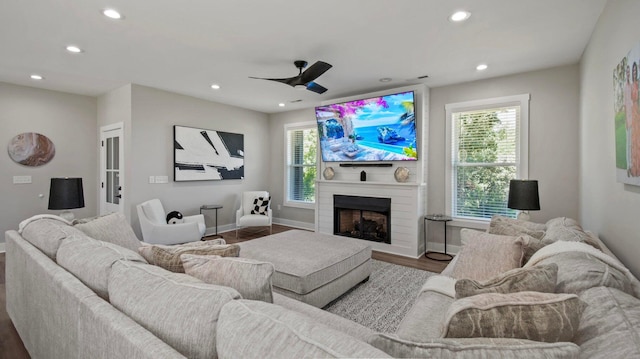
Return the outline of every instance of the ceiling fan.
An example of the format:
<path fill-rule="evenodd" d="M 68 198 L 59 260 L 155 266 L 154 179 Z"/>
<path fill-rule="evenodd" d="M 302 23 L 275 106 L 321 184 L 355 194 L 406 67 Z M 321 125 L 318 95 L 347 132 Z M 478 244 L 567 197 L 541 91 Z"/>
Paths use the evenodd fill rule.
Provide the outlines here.
<path fill-rule="evenodd" d="M 321 94 L 327 91 L 328 89 L 314 82 L 314 80 L 321 76 L 325 72 L 330 69 L 332 65 L 322 61 L 318 61 L 303 72 L 303 69 L 307 66 L 308 62 L 301 60 L 297 60 L 293 63 L 299 70 L 299 75 L 289 78 L 278 79 L 272 78 L 267 78 L 249 77 L 253 79 L 260 79 L 280 82 L 291 86 L 295 88 L 305 88 L 310 91 Z"/>

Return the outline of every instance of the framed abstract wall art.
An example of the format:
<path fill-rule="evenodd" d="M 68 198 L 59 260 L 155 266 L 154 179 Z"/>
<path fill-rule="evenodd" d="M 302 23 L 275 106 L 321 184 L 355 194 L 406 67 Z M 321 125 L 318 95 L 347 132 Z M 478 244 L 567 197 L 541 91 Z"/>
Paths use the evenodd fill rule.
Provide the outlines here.
<path fill-rule="evenodd" d="M 633 47 L 615 68 L 613 72 L 614 94 L 614 111 L 616 158 L 616 175 L 618 182 L 640 186 L 640 105 L 639 101 L 640 65 L 640 43 Z"/>
<path fill-rule="evenodd" d="M 174 130 L 174 181 L 226 180 L 231 179 L 244 179 L 244 135 L 240 134 L 180 126 L 175 125 Z"/>

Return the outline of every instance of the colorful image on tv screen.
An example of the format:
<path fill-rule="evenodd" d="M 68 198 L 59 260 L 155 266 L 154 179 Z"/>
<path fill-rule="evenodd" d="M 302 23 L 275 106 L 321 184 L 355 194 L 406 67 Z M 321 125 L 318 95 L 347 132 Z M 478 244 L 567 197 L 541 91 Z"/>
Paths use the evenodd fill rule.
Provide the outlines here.
<path fill-rule="evenodd" d="M 417 160 L 416 131 L 416 120 L 414 110 L 414 91 L 412 91 L 347 102 L 316 107 L 316 114 L 322 157 L 324 162 Z"/>

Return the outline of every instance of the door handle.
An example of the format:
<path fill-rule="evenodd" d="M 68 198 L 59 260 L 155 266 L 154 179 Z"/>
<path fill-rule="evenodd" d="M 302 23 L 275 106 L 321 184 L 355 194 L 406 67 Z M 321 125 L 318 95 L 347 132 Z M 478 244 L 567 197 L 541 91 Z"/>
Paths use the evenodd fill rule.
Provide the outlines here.
<path fill-rule="evenodd" d="M 113 196 L 117 198 L 122 198 L 122 195 L 120 194 Z"/>

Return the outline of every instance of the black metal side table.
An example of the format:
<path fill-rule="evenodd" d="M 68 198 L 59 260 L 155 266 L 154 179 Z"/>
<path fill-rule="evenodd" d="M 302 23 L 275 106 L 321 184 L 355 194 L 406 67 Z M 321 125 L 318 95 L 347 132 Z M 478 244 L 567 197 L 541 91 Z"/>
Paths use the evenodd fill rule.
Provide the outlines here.
<path fill-rule="evenodd" d="M 215 217 L 216 221 L 215 226 L 215 231 L 214 236 L 218 236 L 218 209 L 220 209 L 224 207 L 221 205 L 215 204 L 211 204 L 213 205 L 202 205 L 200 208 L 200 213 L 201 215 L 203 211 L 208 210 L 215 210 Z"/>
<path fill-rule="evenodd" d="M 425 257 L 433 260 L 440 261 L 449 261 L 453 259 L 453 256 L 447 253 L 447 229 L 446 231 L 447 222 L 452 221 L 452 218 L 448 216 L 440 214 L 432 214 L 424 216 L 424 224 L 425 246 Z M 426 222 L 427 220 L 437 222 L 443 222 L 444 226 L 444 252 L 427 252 L 427 229 Z M 432 254 L 436 254 L 440 257 L 433 257 Z"/>

